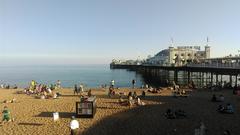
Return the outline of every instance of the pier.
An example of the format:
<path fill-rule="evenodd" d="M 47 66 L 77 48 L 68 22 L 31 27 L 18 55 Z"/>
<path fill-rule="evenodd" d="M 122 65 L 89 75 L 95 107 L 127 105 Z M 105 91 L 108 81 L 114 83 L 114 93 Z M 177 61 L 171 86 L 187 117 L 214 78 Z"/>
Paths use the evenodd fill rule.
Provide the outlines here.
<path fill-rule="evenodd" d="M 175 83 L 179 84 L 180 80 L 179 81 L 180 77 L 179 76 L 181 72 L 184 77 L 180 79 L 183 83 L 181 84 L 188 84 L 192 81 L 196 82 L 197 85 L 198 83 L 198 87 L 201 87 L 209 85 L 212 86 L 215 84 L 222 84 L 223 82 L 223 76 L 228 76 L 228 80 L 230 84 L 230 86 L 237 86 L 238 84 L 238 77 L 240 73 L 240 64 L 238 61 L 237 63 L 225 64 L 215 63 L 205 64 L 207 63 L 196 64 L 190 63 L 192 64 L 188 64 L 181 66 L 167 66 L 147 64 L 137 65 L 112 64 L 110 64 L 110 68 L 113 69 L 126 69 L 138 72 L 143 75 L 148 76 L 155 76 L 162 83 L 167 79 L 171 80 L 171 81 L 175 81 Z M 172 80 L 169 78 L 169 74 L 173 74 Z M 165 79 L 164 77 L 159 79 L 162 74 L 165 74 Z"/>

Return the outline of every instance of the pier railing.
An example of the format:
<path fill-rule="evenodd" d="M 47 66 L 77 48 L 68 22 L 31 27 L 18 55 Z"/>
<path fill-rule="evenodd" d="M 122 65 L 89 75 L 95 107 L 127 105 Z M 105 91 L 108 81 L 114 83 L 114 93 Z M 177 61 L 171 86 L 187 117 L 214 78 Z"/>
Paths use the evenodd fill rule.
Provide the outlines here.
<path fill-rule="evenodd" d="M 212 63 L 210 64 L 206 63 L 194 64 L 193 63 L 185 65 L 188 67 L 202 67 L 217 68 L 229 68 L 236 69 L 240 69 L 240 63 Z"/>
<path fill-rule="evenodd" d="M 165 65 L 161 64 L 142 64 L 142 66 L 146 66 L 146 67 L 150 66 L 154 66 L 169 67 L 192 67 L 207 68 L 223 68 L 236 69 L 240 69 L 240 63 L 196 63 L 198 64 L 194 63 L 190 63 L 190 64 L 183 65 L 163 64 Z M 133 65 L 117 64 L 112 64 L 115 65 L 130 66 L 140 66 L 138 65 Z"/>

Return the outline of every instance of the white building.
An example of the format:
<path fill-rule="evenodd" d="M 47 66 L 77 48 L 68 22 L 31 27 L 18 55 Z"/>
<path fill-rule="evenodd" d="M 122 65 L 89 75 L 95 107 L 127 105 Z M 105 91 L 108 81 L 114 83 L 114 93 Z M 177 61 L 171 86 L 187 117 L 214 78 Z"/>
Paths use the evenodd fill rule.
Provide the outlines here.
<path fill-rule="evenodd" d="M 204 51 L 203 49 L 202 51 L 200 46 L 181 46 L 173 47 L 171 46 L 167 49 L 165 49 L 156 54 L 155 56 L 148 59 L 147 58 L 147 63 L 152 64 L 167 65 L 171 65 L 180 66 L 185 64 L 195 62 L 193 63 L 198 63 L 200 59 L 210 58 L 210 46 L 206 45 Z"/>

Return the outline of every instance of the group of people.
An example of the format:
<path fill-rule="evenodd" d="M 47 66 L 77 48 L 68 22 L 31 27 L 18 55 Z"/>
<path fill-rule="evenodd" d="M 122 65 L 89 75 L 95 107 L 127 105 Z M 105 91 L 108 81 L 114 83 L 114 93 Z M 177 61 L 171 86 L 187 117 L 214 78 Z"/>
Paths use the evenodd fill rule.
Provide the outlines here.
<path fill-rule="evenodd" d="M 57 89 L 60 89 L 61 87 L 61 82 L 58 80 L 56 84 L 44 85 L 46 84 L 39 84 L 34 80 L 33 79 L 30 83 L 29 87 L 25 88 L 23 92 L 24 93 L 28 95 L 36 94 L 34 95 L 39 96 L 40 96 L 41 99 L 52 98 L 58 98 L 61 94 L 57 92 L 56 93 L 52 92 Z M 20 93 L 19 91 L 18 93 Z"/>
<path fill-rule="evenodd" d="M 224 102 L 224 98 L 225 99 L 223 95 L 222 94 L 217 97 L 214 93 L 212 96 L 212 97 L 211 101 L 214 102 Z"/>
<path fill-rule="evenodd" d="M 176 96 L 178 95 L 182 96 L 186 95 L 186 91 L 183 89 L 181 89 L 179 85 L 177 85 L 173 80 L 173 95 Z M 190 84 L 191 84 L 191 87 L 195 88 L 194 82 L 192 80 Z"/>
<path fill-rule="evenodd" d="M 230 114 L 234 113 L 234 109 L 232 104 L 229 103 L 225 105 L 219 105 L 217 111 L 221 113 L 226 113 Z M 225 99 L 223 95 L 222 94 L 218 96 L 217 96 L 214 94 L 213 93 L 211 101 L 214 102 L 224 102 Z"/>
<path fill-rule="evenodd" d="M 168 119 L 174 119 L 183 118 L 187 117 L 186 112 L 183 110 L 179 109 L 175 111 L 174 111 L 171 109 L 167 109 L 166 114 L 165 112 L 165 117 Z"/>
<path fill-rule="evenodd" d="M 80 84 L 78 88 L 78 85 L 76 83 L 74 86 L 74 95 L 77 94 L 77 95 L 82 93 L 83 91 L 84 93 L 84 88 L 83 84 Z"/>
<path fill-rule="evenodd" d="M 1 83 L 0 88 L 4 89 L 8 89 L 12 88 L 13 89 L 17 89 L 18 87 L 15 83 L 11 88 L 10 84 L 2 84 Z"/>
<path fill-rule="evenodd" d="M 125 95 L 121 94 L 119 100 L 120 105 L 124 105 L 133 106 L 135 104 L 139 106 L 145 105 L 145 103 L 141 101 L 140 96 L 138 96 L 136 91 L 135 91 L 132 93 L 131 91 L 129 92 L 127 98 L 128 96 L 127 100 L 124 100 L 123 97 Z M 145 97 L 145 94 L 144 95 Z"/>
<path fill-rule="evenodd" d="M 223 113 L 229 114 L 233 114 L 234 113 L 234 109 L 232 104 L 229 103 L 225 105 L 219 105 L 218 110 L 218 112 Z"/>
<path fill-rule="evenodd" d="M 161 89 L 159 88 L 155 88 L 149 87 L 151 88 L 148 88 L 147 92 L 154 93 L 161 93 Z"/>

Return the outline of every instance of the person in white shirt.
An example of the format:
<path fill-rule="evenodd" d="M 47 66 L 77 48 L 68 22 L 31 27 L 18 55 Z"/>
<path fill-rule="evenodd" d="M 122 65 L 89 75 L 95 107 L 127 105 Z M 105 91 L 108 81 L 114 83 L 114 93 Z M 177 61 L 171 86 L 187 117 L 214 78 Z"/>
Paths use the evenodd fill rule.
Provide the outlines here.
<path fill-rule="evenodd" d="M 115 82 L 114 80 L 111 80 L 111 87 L 114 88 Z"/>
<path fill-rule="evenodd" d="M 83 84 L 80 84 L 79 88 L 79 92 L 82 93 L 84 92 Z"/>
<path fill-rule="evenodd" d="M 71 133 L 71 135 L 78 135 L 79 123 L 76 119 L 75 116 L 72 116 L 72 119 L 70 123 Z"/>

